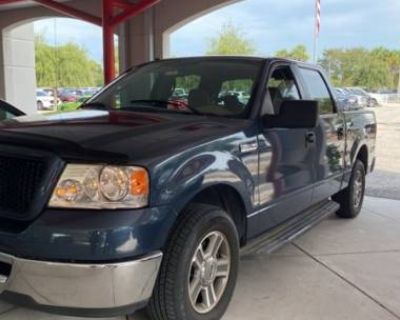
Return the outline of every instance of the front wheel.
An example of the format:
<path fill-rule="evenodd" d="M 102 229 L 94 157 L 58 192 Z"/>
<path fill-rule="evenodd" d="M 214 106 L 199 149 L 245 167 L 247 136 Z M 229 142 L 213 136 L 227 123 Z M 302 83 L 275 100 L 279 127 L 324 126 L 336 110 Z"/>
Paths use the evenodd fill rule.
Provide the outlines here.
<path fill-rule="evenodd" d="M 239 260 L 239 242 L 235 225 L 227 213 L 219 208 L 207 205 L 195 204 L 189 206 L 182 215 L 168 243 L 159 275 L 148 309 L 151 319 L 156 320 L 216 320 L 221 319 L 229 304 L 236 284 Z"/>
<path fill-rule="evenodd" d="M 340 204 L 340 208 L 337 212 L 337 216 L 344 218 L 354 218 L 358 216 L 361 210 L 363 203 L 365 191 L 365 177 L 366 173 L 365 168 L 363 164 L 360 160 L 356 160 L 352 172 L 350 180 L 348 187 L 333 197 L 333 200 Z"/>

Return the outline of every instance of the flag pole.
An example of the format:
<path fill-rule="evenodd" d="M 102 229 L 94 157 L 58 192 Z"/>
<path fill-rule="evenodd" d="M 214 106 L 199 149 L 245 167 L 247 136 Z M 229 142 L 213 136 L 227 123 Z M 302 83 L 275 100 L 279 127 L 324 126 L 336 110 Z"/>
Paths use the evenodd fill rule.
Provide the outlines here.
<path fill-rule="evenodd" d="M 318 36 L 315 36 L 314 43 L 314 55 L 313 53 L 314 59 L 314 63 L 316 64 L 318 61 Z"/>
<path fill-rule="evenodd" d="M 314 36 L 314 42 L 313 57 L 313 62 L 316 63 L 317 63 L 317 58 L 318 42 L 318 38 L 315 34 Z"/>
<path fill-rule="evenodd" d="M 320 30 L 321 20 L 321 5 L 320 1 L 322 0 L 316 0 L 315 5 L 315 21 L 314 36 L 314 40 L 313 59 L 314 63 L 317 63 L 318 55 L 318 43 Z"/>

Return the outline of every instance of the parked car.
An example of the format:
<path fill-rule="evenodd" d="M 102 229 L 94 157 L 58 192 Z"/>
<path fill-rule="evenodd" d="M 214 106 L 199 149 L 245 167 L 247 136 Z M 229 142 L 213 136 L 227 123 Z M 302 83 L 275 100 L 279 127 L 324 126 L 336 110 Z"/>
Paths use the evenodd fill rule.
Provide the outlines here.
<path fill-rule="evenodd" d="M 57 105 L 61 103 L 61 101 L 53 96 L 48 94 L 46 91 L 42 90 L 36 90 L 37 109 L 40 110 L 49 110 L 54 109 Z"/>
<path fill-rule="evenodd" d="M 75 102 L 79 100 L 83 95 L 83 94 L 82 90 L 76 89 L 60 89 L 58 93 L 59 98 L 63 101 L 61 102 Z"/>
<path fill-rule="evenodd" d="M 41 90 L 47 93 L 47 95 L 52 96 L 54 96 L 55 89 L 49 88 L 38 88 L 38 90 Z"/>
<path fill-rule="evenodd" d="M 345 91 L 347 95 L 355 97 L 357 100 L 357 104 L 360 108 L 364 108 L 368 107 L 368 97 L 367 97 L 356 92 L 351 88 L 344 88 Z"/>
<path fill-rule="evenodd" d="M 100 89 L 101 88 L 94 87 L 92 88 L 84 88 L 79 90 L 82 98 L 82 96 L 92 96 L 96 94 Z"/>
<path fill-rule="evenodd" d="M 350 88 L 346 88 L 350 93 L 354 95 L 358 98 L 360 102 L 358 103 L 361 103 L 367 107 L 376 107 L 379 105 L 377 99 L 371 96 L 368 92 L 361 88 L 357 87 L 354 87 Z"/>
<path fill-rule="evenodd" d="M 180 99 L 184 98 L 183 99 L 188 97 L 188 94 L 186 90 L 182 88 L 175 88 L 174 92 L 173 92 L 172 96 L 176 98 L 182 98 Z"/>
<path fill-rule="evenodd" d="M 245 105 L 249 102 L 250 96 L 251 95 L 243 91 L 230 90 L 226 91 L 224 90 L 219 93 L 219 100 L 222 101 L 223 101 L 228 98 L 233 98 L 237 99 L 238 103 L 244 104 Z"/>
<path fill-rule="evenodd" d="M 345 112 L 332 97 L 333 89 L 319 67 L 289 60 L 236 57 L 205 57 L 156 61 L 140 66 L 122 76 L 83 105 L 80 111 L 39 117 L 20 117 L 0 122 L 0 167 L 7 171 L 0 180 L 0 234 L 0 272 L 2 299 L 13 303 L 54 312 L 88 316 L 109 316 L 130 313 L 147 305 L 151 320 L 190 320 L 221 319 L 232 297 L 238 274 L 239 256 L 261 249 L 271 252 L 334 212 L 341 218 L 355 218 L 360 212 L 363 203 L 366 175 L 374 169 L 375 157 L 376 120 L 373 111 Z M 179 77 L 196 74 L 199 84 L 189 91 L 187 109 L 170 109 L 170 99 Z M 251 96 L 246 105 L 233 98 L 220 103 L 220 92 L 224 82 L 245 79 Z"/>
<path fill-rule="evenodd" d="M 243 91 L 236 91 L 234 94 L 236 95 L 241 103 L 246 104 L 248 103 L 250 98 L 250 94 Z"/>
<path fill-rule="evenodd" d="M 358 103 L 358 99 L 356 96 L 352 95 L 347 91 L 341 88 L 335 88 L 334 91 L 337 101 L 345 111 L 358 110 L 362 108 Z"/>

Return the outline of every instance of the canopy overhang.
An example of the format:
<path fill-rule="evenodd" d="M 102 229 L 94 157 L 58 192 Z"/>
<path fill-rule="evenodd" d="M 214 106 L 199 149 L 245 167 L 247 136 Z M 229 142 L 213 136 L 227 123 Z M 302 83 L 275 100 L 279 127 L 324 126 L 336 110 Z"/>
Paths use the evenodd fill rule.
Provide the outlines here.
<path fill-rule="evenodd" d="M 98 0 L 102 2 L 102 16 L 100 17 L 91 14 L 78 9 L 74 8 L 67 3 L 54 0 L 33 0 L 29 1 L 23 0 L 0 0 L 0 9 L 2 5 L 23 5 L 36 4 L 45 7 L 61 14 L 97 25 L 102 27 L 103 35 L 103 40 L 104 80 L 106 84 L 112 81 L 116 77 L 115 62 L 115 55 L 114 32 L 116 27 L 129 19 L 142 13 L 162 0 L 138 0 L 134 2 L 127 0 Z"/>

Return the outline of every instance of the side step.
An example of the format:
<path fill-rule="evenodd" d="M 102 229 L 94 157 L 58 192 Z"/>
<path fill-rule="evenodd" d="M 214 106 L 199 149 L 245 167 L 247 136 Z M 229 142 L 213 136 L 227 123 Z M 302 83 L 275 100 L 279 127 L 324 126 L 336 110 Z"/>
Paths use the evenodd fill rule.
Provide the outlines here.
<path fill-rule="evenodd" d="M 265 234 L 249 242 L 246 246 L 241 249 L 240 254 L 242 257 L 252 253 L 254 253 L 262 249 L 263 253 L 270 253 L 276 250 L 285 244 L 291 241 L 317 224 L 322 220 L 339 209 L 339 204 L 331 200 L 327 200 L 319 204 L 304 212 L 297 215 L 269 231 Z"/>

